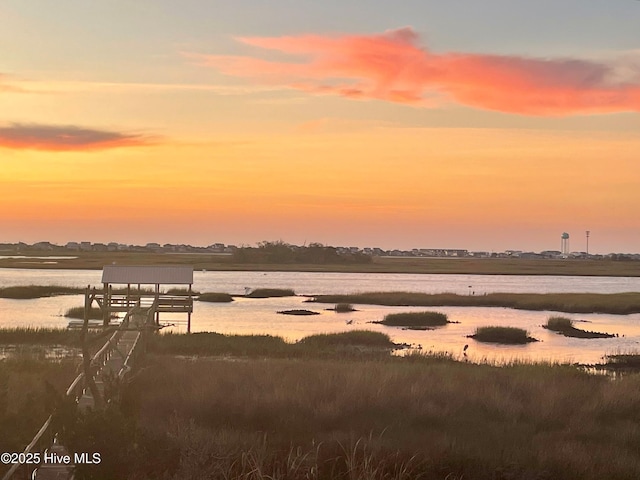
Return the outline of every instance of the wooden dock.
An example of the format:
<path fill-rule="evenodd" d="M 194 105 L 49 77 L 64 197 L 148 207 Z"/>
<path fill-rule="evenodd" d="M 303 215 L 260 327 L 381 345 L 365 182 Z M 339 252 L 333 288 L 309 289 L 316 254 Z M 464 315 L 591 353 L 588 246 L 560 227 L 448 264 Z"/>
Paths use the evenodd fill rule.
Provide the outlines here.
<path fill-rule="evenodd" d="M 91 359 L 92 375 L 101 399 L 105 401 L 106 383 L 110 380 L 122 383 L 145 351 L 146 336 L 153 330 L 156 303 L 147 308 L 134 307 L 127 314 L 118 328 L 110 337 L 104 345 Z M 14 464 L 1 480 L 15 480 L 19 478 L 30 478 L 36 480 L 73 480 L 75 466 L 72 461 L 71 464 L 42 463 L 30 475 L 25 469 L 26 465 Z M 58 443 L 57 434 L 51 428 L 53 416 L 50 416 L 24 451 L 25 454 L 41 452 L 41 459 L 47 454 L 55 453 L 59 456 L 70 455 L 65 446 Z M 82 372 L 76 378 L 67 390 L 66 395 L 75 399 L 79 410 L 84 412 L 97 406 Z"/>

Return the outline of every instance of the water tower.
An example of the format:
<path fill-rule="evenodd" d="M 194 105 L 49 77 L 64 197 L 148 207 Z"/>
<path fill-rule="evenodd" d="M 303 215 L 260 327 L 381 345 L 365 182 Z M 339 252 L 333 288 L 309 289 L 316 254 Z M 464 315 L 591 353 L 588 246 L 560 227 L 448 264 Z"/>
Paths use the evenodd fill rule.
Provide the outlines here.
<path fill-rule="evenodd" d="M 569 235 L 567 232 L 563 232 L 561 236 L 561 251 L 563 256 L 568 256 L 569 252 Z"/>

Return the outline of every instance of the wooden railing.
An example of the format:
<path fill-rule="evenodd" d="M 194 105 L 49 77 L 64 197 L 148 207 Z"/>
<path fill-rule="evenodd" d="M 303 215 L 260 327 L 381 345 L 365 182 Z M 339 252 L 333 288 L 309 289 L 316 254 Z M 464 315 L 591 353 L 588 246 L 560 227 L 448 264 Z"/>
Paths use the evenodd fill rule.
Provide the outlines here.
<path fill-rule="evenodd" d="M 115 348 L 124 331 L 129 330 L 131 316 L 137 313 L 142 313 L 140 306 L 134 306 L 125 316 L 120 325 L 99 351 L 95 353 L 91 360 L 92 372 L 92 377 L 95 378 L 97 374 L 113 355 Z M 145 323 L 139 331 L 133 346 L 125 359 L 122 367 L 118 373 L 118 377 L 122 381 L 130 370 L 134 360 L 143 352 L 144 348 L 141 348 L 148 331 L 147 325 L 152 324 L 157 302 L 154 301 L 146 313 L 147 317 Z M 58 432 L 52 431 L 53 413 L 47 419 L 23 452 L 25 456 L 36 451 L 42 452 L 52 444 Z M 69 386 L 65 394 L 66 398 L 72 398 L 77 402 L 79 398 L 83 396 L 89 384 L 85 380 L 85 374 L 82 370 Z M 21 465 L 20 463 L 14 463 L 1 479 L 8 480 L 12 478 Z M 82 368 L 81 364 L 78 369 Z"/>

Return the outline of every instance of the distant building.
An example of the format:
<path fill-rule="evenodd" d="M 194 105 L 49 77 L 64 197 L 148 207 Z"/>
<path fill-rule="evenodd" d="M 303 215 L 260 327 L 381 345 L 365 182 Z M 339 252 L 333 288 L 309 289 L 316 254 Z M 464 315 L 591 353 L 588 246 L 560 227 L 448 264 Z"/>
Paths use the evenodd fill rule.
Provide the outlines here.
<path fill-rule="evenodd" d="M 159 252 L 163 250 L 163 248 L 160 244 L 153 242 L 149 243 L 147 243 L 145 247 L 149 250 L 151 250 L 155 252 Z"/>
<path fill-rule="evenodd" d="M 33 243 L 32 248 L 38 250 L 53 250 L 54 246 L 49 242 L 44 241 L 42 242 Z"/>

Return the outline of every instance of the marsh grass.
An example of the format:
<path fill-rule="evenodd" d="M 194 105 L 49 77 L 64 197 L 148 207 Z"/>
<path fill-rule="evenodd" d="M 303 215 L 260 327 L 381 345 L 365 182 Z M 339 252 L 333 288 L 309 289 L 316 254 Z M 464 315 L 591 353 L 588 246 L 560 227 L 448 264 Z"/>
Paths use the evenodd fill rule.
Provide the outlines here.
<path fill-rule="evenodd" d="M 393 348 L 397 345 L 393 343 L 388 335 L 380 332 L 361 330 L 354 330 L 352 331 L 334 334 L 318 334 L 309 336 L 302 339 L 297 343 L 302 345 L 316 347 L 354 346 L 372 347 L 381 348 Z"/>
<path fill-rule="evenodd" d="M 263 288 L 262 288 L 257 289 L 253 290 L 245 297 L 252 298 L 261 298 L 282 297 L 295 296 L 294 290 L 290 289 Z"/>
<path fill-rule="evenodd" d="M 340 313 L 346 313 L 356 311 L 351 303 L 339 303 L 335 305 L 334 310 L 335 312 Z"/>
<path fill-rule="evenodd" d="M 47 328 L 41 327 L 17 327 L 13 328 L 4 328 L 0 329 L 0 345 L 21 345 L 25 344 L 32 345 L 53 345 L 76 346 L 80 346 L 80 332 L 76 330 Z"/>
<path fill-rule="evenodd" d="M 482 342 L 506 344 L 524 344 L 537 341 L 536 339 L 528 336 L 528 332 L 524 329 L 513 327 L 489 326 L 475 328 L 476 332 L 468 337 Z"/>
<path fill-rule="evenodd" d="M 226 303 L 234 301 L 233 297 L 229 293 L 213 292 L 206 292 L 199 295 L 197 299 L 199 301 L 217 303 Z"/>
<path fill-rule="evenodd" d="M 424 312 L 411 312 L 391 313 L 386 315 L 382 321 L 374 323 L 379 323 L 388 326 L 415 327 L 433 327 L 446 325 L 448 322 L 447 315 L 439 312 L 434 312 L 426 311 Z"/>
<path fill-rule="evenodd" d="M 632 375 L 614 382 L 602 376 L 591 376 L 569 366 L 520 364 L 498 368 L 416 356 L 412 359 L 392 358 L 382 361 L 305 360 L 273 359 L 232 362 L 211 358 L 192 360 L 156 355 L 132 385 L 141 427 L 165 432 L 174 443 L 180 466 L 172 478 L 188 480 L 198 478 L 383 479 L 398 478 L 499 480 L 540 480 L 545 479 L 582 480 L 640 478 L 640 459 L 636 451 L 640 440 L 640 378 Z"/>
<path fill-rule="evenodd" d="M 80 294 L 84 292 L 83 288 L 70 287 L 66 286 L 58 286 L 56 285 L 50 286 L 27 285 L 29 286 L 13 286 L 0 288 L 0 298 L 17 299 L 31 299 L 63 295 L 69 295 Z"/>
<path fill-rule="evenodd" d="M 623 370 L 640 371 L 640 352 L 634 351 L 625 353 L 621 353 L 606 355 L 604 358 L 606 363 L 600 368 L 612 370 Z"/>
<path fill-rule="evenodd" d="M 150 351 L 157 354 L 195 356 L 224 356 L 258 358 L 302 358 L 352 357 L 382 358 L 389 356 L 389 348 L 394 346 L 387 335 L 375 332 L 354 330 L 342 333 L 313 335 L 302 339 L 296 343 L 287 343 L 283 338 L 267 335 L 226 335 L 210 332 L 203 332 L 188 334 L 167 333 L 153 336 L 148 343 Z M 364 347 L 362 349 L 351 347 Z"/>
<path fill-rule="evenodd" d="M 616 336 L 613 334 L 581 330 L 575 327 L 572 319 L 564 317 L 550 317 L 547 322 L 543 327 L 549 330 L 554 331 L 568 337 L 589 339 L 598 338 L 611 338 Z"/>
<path fill-rule="evenodd" d="M 149 347 L 152 352 L 160 354 L 185 355 L 197 355 L 220 356 L 229 355 L 241 357 L 255 357 L 268 356 L 283 357 L 288 354 L 290 345 L 280 337 L 268 335 L 227 335 L 211 332 L 198 332 L 187 335 L 171 333 L 152 336 L 149 342 Z"/>
<path fill-rule="evenodd" d="M 57 361 L 44 360 L 40 354 L 32 355 L 21 349 L 20 352 L 7 358 L 0 360 L 0 432 L 0 452 L 22 452 L 51 412 L 53 405 L 54 398 L 64 392 L 76 374 L 77 360 L 68 358 Z M 0 474 L 7 470 L 7 466 L 1 465 Z"/>
<path fill-rule="evenodd" d="M 569 318 L 565 317 L 550 317 L 544 327 L 550 330 L 560 332 L 574 328 L 573 320 Z"/>
<path fill-rule="evenodd" d="M 473 306 L 504 307 L 528 310 L 548 310 L 572 313 L 594 313 L 627 314 L 640 312 L 640 293 L 635 292 L 608 294 L 582 293 L 556 293 L 540 294 L 518 293 L 492 293 L 484 295 L 461 295 L 450 293 L 433 294 L 410 292 L 370 292 L 366 293 L 343 295 L 317 295 L 311 301 L 326 303 L 348 302 L 355 304 L 369 304 L 393 306 Z"/>
<path fill-rule="evenodd" d="M 201 293 L 195 290 L 190 291 L 186 288 L 169 288 L 171 289 L 167 289 L 166 293 L 170 295 L 177 295 L 181 296 L 182 295 L 186 296 L 189 295 L 196 296 L 201 295 Z"/>
<path fill-rule="evenodd" d="M 86 288 L 55 285 L 47 286 L 29 285 L 27 286 L 16 286 L 0 288 L 0 298 L 17 299 L 32 299 L 64 295 L 72 295 L 83 294 Z M 153 294 L 154 290 L 150 288 L 130 288 L 128 293 L 132 295 L 149 294 Z M 118 287 L 111 290 L 113 294 L 127 294 L 127 287 Z M 102 291 L 100 288 L 96 290 Z"/>
<path fill-rule="evenodd" d="M 67 310 L 64 315 L 66 317 L 78 319 L 84 319 L 84 307 L 81 306 L 77 307 L 73 307 Z M 91 307 L 89 313 L 88 318 L 94 320 L 98 320 L 103 318 L 103 314 L 101 309 L 97 307 Z"/>

